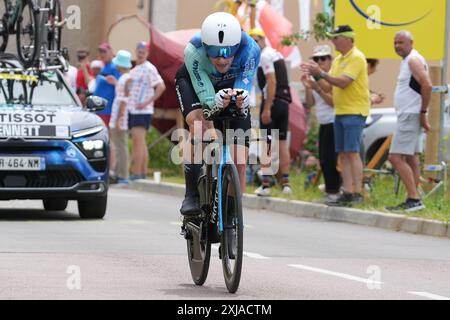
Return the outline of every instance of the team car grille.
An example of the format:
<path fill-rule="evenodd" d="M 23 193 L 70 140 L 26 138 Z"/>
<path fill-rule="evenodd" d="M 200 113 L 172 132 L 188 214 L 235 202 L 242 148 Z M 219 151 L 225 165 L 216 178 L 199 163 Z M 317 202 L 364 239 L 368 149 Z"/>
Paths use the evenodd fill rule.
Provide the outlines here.
<path fill-rule="evenodd" d="M 72 169 L 54 170 L 50 170 L 39 172 L 26 172 L 18 171 L 0 172 L 0 188 L 20 188 L 29 189 L 52 188 L 69 188 L 74 186 L 79 183 L 84 181 L 84 179 L 78 171 Z"/>

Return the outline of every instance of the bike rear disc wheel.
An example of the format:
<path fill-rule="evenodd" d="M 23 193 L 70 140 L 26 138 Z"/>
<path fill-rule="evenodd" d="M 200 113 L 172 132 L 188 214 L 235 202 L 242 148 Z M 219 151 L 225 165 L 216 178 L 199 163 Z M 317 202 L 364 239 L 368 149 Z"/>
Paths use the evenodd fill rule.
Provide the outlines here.
<path fill-rule="evenodd" d="M 0 14 L 3 13 L 3 16 L 0 17 L 1 21 L 0 22 L 2 28 L 0 36 L 1 41 L 0 48 L 0 53 L 4 53 L 6 50 L 8 43 L 9 35 L 9 31 L 7 18 L 6 14 L 7 10 L 6 9 L 7 7 L 6 0 L 0 0 Z"/>
<path fill-rule="evenodd" d="M 192 279 L 197 286 L 202 286 L 206 281 L 209 271 L 211 252 L 211 244 L 208 239 L 208 228 L 204 225 L 204 221 L 190 221 L 185 223 L 188 234 L 187 245 L 188 258 Z"/>
<path fill-rule="evenodd" d="M 16 36 L 17 40 L 17 52 L 19 57 L 25 68 L 35 65 L 38 61 L 40 50 L 39 27 L 39 12 L 34 10 L 32 3 L 29 1 L 25 1 L 23 5 L 22 11 L 17 21 L 17 32 Z"/>
<path fill-rule="evenodd" d="M 243 259 L 243 229 L 242 196 L 239 177 L 236 167 L 233 165 L 227 165 L 223 173 L 222 188 L 222 210 L 224 230 L 221 236 L 221 249 L 222 263 L 224 278 L 227 288 L 230 293 L 236 293 L 240 285 Z"/>

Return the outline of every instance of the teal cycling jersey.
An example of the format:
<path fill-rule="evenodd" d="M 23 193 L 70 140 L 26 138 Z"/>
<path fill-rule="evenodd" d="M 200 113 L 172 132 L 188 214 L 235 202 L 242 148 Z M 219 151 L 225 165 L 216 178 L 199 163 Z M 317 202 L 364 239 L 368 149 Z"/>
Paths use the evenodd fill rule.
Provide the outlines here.
<path fill-rule="evenodd" d="M 212 109 L 215 104 L 215 96 L 217 92 L 223 89 L 239 89 L 251 92 L 253 85 L 253 81 L 259 65 L 261 52 L 260 48 L 254 40 L 243 31 L 240 46 L 235 56 L 229 71 L 223 74 L 218 72 L 208 57 L 202 42 L 201 35 L 197 34 L 190 42 L 185 49 L 185 64 L 190 76 L 193 86 L 202 106 Z"/>

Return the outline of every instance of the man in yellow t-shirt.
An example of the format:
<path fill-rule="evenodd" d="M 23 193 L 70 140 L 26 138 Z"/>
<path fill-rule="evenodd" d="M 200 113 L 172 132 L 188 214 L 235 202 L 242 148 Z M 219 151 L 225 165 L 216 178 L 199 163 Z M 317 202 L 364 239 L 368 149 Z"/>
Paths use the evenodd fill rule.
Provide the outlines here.
<path fill-rule="evenodd" d="M 316 62 L 311 61 L 302 65 L 302 70 L 317 80 L 323 79 L 330 84 L 332 88 L 333 100 L 336 112 L 335 128 L 336 150 L 339 154 L 343 167 L 343 185 L 344 191 L 338 201 L 328 204 L 349 206 L 353 203 L 359 203 L 364 200 L 362 194 L 363 165 L 360 155 L 363 129 L 370 111 L 370 96 L 367 61 L 365 55 L 357 49 L 354 43 L 355 33 L 350 26 L 340 26 L 328 34 L 340 55 L 334 61 L 329 74 L 323 71 Z"/>

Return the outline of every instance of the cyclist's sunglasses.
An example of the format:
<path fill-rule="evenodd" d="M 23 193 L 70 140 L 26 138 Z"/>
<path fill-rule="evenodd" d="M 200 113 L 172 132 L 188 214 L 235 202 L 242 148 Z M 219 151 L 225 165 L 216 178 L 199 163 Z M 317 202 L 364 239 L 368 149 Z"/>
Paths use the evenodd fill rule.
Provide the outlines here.
<path fill-rule="evenodd" d="M 317 64 L 320 60 L 320 62 L 324 62 L 328 60 L 331 60 L 331 56 L 323 56 L 321 57 L 313 57 L 313 62 L 314 60 Z"/>
<path fill-rule="evenodd" d="M 240 47 L 240 44 L 233 46 L 211 46 L 204 44 L 203 45 L 208 56 L 209 57 L 213 58 L 217 58 L 221 57 L 227 59 L 234 57 L 238 51 Z"/>

